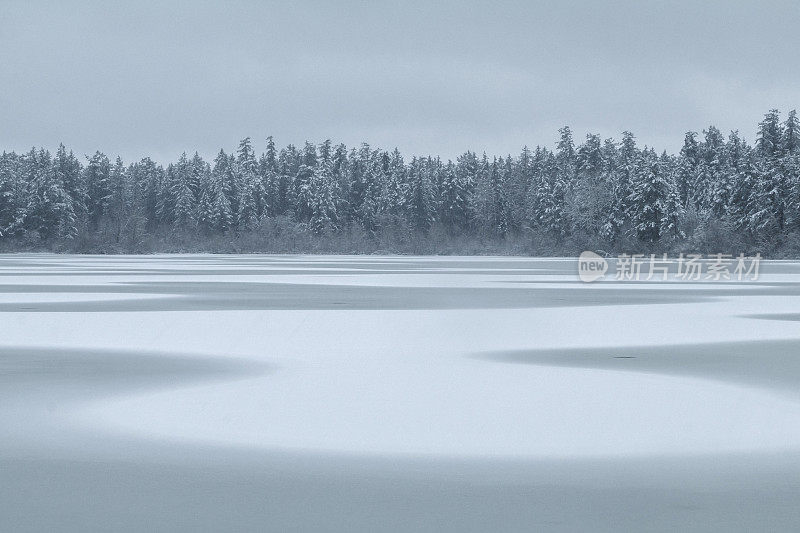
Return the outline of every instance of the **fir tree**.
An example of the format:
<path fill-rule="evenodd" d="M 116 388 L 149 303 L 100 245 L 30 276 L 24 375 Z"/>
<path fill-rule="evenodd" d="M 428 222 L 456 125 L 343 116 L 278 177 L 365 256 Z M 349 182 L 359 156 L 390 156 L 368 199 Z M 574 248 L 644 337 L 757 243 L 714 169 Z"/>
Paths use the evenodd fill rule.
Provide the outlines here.
<path fill-rule="evenodd" d="M 428 171 L 425 160 L 415 157 L 410 163 L 408 178 L 408 185 L 404 202 L 406 209 L 406 214 L 409 224 L 413 230 L 423 233 L 428 231 L 434 219 L 432 190 Z"/>
<path fill-rule="evenodd" d="M 321 150 L 321 156 L 318 161 L 308 186 L 308 194 L 311 214 L 309 224 L 313 232 L 319 234 L 327 230 L 332 230 L 336 228 L 337 219 L 336 202 L 338 185 L 332 174 L 332 162 L 330 150 Z"/>
<path fill-rule="evenodd" d="M 110 195 L 109 177 L 110 167 L 110 163 L 107 157 L 98 151 L 89 160 L 84 172 L 87 191 L 87 211 L 90 224 L 96 229 L 101 219 L 107 212 Z"/>
<path fill-rule="evenodd" d="M 56 177 L 61 183 L 66 193 L 70 196 L 72 209 L 77 217 L 85 217 L 87 206 L 87 193 L 85 184 L 83 178 L 82 167 L 80 162 L 70 150 L 69 154 L 63 144 L 60 144 L 53 162 Z"/>
<path fill-rule="evenodd" d="M 466 228 L 469 220 L 469 191 L 468 182 L 464 173 L 458 171 L 455 165 L 449 160 L 441 173 L 442 179 L 442 186 L 440 216 L 443 224 L 452 231 Z"/>
<path fill-rule="evenodd" d="M 172 219 L 177 226 L 185 228 L 191 227 L 195 224 L 197 211 L 196 210 L 195 193 L 192 189 L 192 183 L 194 179 L 194 171 L 184 151 L 176 165 L 172 167 L 172 178 L 170 182 L 172 207 Z"/>
<path fill-rule="evenodd" d="M 4 152 L 0 158 L 0 238 L 13 236 L 21 231 L 25 216 L 25 206 L 21 203 L 24 198 L 24 194 L 17 194 L 21 186 L 22 180 L 18 173 L 19 169 L 18 156 L 12 153 Z"/>
<path fill-rule="evenodd" d="M 109 183 L 110 193 L 109 198 L 108 213 L 113 225 L 116 244 L 120 242 L 123 232 L 130 224 L 134 222 L 134 211 L 136 206 L 134 202 L 134 190 L 132 184 L 129 180 L 129 174 L 126 170 L 121 159 L 118 156 L 115 163 L 111 169 L 109 175 Z"/>
<path fill-rule="evenodd" d="M 668 212 L 668 207 L 672 193 L 670 182 L 660 161 L 652 149 L 646 149 L 642 152 L 636 175 L 630 202 L 632 214 L 633 229 L 637 237 L 642 241 L 649 244 L 653 244 L 659 241 L 664 233 L 665 229 L 671 227 L 671 218 Z M 677 204 L 677 195 L 674 196 Z"/>

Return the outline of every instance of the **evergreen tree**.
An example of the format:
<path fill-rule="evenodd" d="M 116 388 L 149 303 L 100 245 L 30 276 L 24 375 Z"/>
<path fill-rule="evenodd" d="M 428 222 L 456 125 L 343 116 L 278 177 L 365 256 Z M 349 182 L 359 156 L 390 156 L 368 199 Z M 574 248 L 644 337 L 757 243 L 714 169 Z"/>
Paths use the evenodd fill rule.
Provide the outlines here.
<path fill-rule="evenodd" d="M 631 202 L 633 229 L 637 237 L 642 241 L 649 244 L 653 244 L 659 241 L 664 234 L 666 229 L 671 227 L 671 217 L 669 211 L 670 198 L 673 194 L 670 182 L 660 161 L 652 149 L 645 149 L 642 153 L 635 177 Z M 677 204 L 677 193 L 674 197 Z"/>
<path fill-rule="evenodd" d="M 711 125 L 705 132 L 705 141 L 701 148 L 701 156 L 696 187 L 698 194 L 699 207 L 705 211 L 709 211 L 714 217 L 720 217 L 726 212 L 730 198 L 731 182 L 727 159 L 727 150 L 721 132 Z"/>
<path fill-rule="evenodd" d="M 197 208 L 195 198 L 195 194 L 193 190 L 194 170 L 185 152 L 181 156 L 177 164 L 172 167 L 172 178 L 170 182 L 172 206 L 172 219 L 177 226 L 184 228 L 188 228 L 193 227 L 196 222 Z"/>
<path fill-rule="evenodd" d="M 527 220 L 526 199 L 529 188 L 533 178 L 533 155 L 529 147 L 525 146 L 516 160 L 510 157 L 506 159 L 508 167 L 505 182 L 505 195 L 507 214 L 507 221 L 510 229 L 518 231 L 525 225 Z"/>
<path fill-rule="evenodd" d="M 698 171 L 698 167 L 700 163 L 700 146 L 697 141 L 695 132 L 687 132 L 685 135 L 684 144 L 680 153 L 681 156 L 678 169 L 677 180 L 678 192 L 681 203 L 684 207 L 696 206 L 698 202 L 697 179 Z"/>
<path fill-rule="evenodd" d="M 293 181 L 295 176 L 298 174 L 300 165 L 300 158 L 296 149 L 292 144 L 279 152 L 278 165 L 279 171 L 277 189 L 275 199 L 275 214 L 282 215 L 290 214 L 293 209 L 294 200 L 293 195 L 294 186 Z"/>
<path fill-rule="evenodd" d="M 406 173 L 406 168 L 403 158 L 398 149 L 395 148 L 391 155 L 385 179 L 386 183 L 382 191 L 381 206 L 381 211 L 395 215 L 400 215 L 404 210 L 404 201 L 406 197 L 407 178 Z"/>
<path fill-rule="evenodd" d="M 86 216 L 87 192 L 83 178 L 82 167 L 80 162 L 71 151 L 68 154 L 63 144 L 60 144 L 53 162 L 56 179 L 62 184 L 65 191 L 70 197 L 72 210 L 77 218 L 83 218 Z"/>
<path fill-rule="evenodd" d="M 764 230 L 770 233 L 778 233 L 784 230 L 786 219 L 786 202 L 788 197 L 789 181 L 784 174 L 782 159 L 783 133 L 778 111 L 774 109 L 767 113 L 759 125 L 757 142 L 756 146 L 761 156 L 763 167 L 760 171 L 755 196 L 755 209 L 752 222 L 757 229 Z"/>
<path fill-rule="evenodd" d="M 487 232 L 491 226 L 491 210 L 493 203 L 491 170 L 492 166 L 486 153 L 483 153 L 482 157 L 476 169 L 475 176 L 475 189 L 471 204 L 472 217 L 477 230 L 480 232 Z"/>
<path fill-rule="evenodd" d="M 442 180 L 442 191 L 441 198 L 440 217 L 443 224 L 452 231 L 465 229 L 468 225 L 469 219 L 469 183 L 464 172 L 459 172 L 455 165 L 449 160 L 441 172 Z"/>
<path fill-rule="evenodd" d="M 231 178 L 230 159 L 222 149 L 215 158 L 213 168 L 211 172 L 207 197 L 207 211 L 203 211 L 201 217 L 207 228 L 220 231 L 225 231 L 230 228 L 233 223 L 233 210 L 230 200 L 230 185 Z"/>
<path fill-rule="evenodd" d="M 338 194 L 338 184 L 333 175 L 332 168 L 332 159 L 330 150 L 324 145 L 308 186 L 308 194 L 311 214 L 309 223 L 313 232 L 319 234 L 329 229 L 335 229 L 337 221 L 336 202 Z"/>
<path fill-rule="evenodd" d="M 21 188 L 22 180 L 19 174 L 19 163 L 17 154 L 3 152 L 0 162 L 0 238 L 16 235 L 22 230 L 25 216 L 25 207 L 22 203 L 25 195 L 18 192 Z"/>
<path fill-rule="evenodd" d="M 165 177 L 163 168 L 158 165 L 149 158 L 145 158 L 134 165 L 130 171 L 131 175 L 131 181 L 135 188 L 135 195 L 147 227 L 151 232 L 160 222 L 159 212 L 160 196 L 164 186 Z"/>
<path fill-rule="evenodd" d="M 210 227 L 219 231 L 223 232 L 227 230 L 232 226 L 233 220 L 233 210 L 225 190 L 225 182 L 222 172 L 214 172 L 212 175 L 212 181 L 209 193 L 211 201 L 211 210 L 208 218 Z"/>
<path fill-rule="evenodd" d="M 276 147 L 272 136 L 267 138 L 267 147 L 266 151 L 259 159 L 260 192 L 264 195 L 260 208 L 260 215 L 267 216 L 276 216 L 276 212 L 278 180 L 278 163 Z"/>
<path fill-rule="evenodd" d="M 410 226 L 414 230 L 423 233 L 427 232 L 434 220 L 433 197 L 428 169 L 425 160 L 418 158 L 413 158 L 408 171 L 408 185 L 406 189 L 406 197 L 404 201 L 406 208 L 406 216 Z"/>
<path fill-rule="evenodd" d="M 610 154 L 607 159 L 611 175 L 609 187 L 610 191 L 610 206 L 606 220 L 601 230 L 601 235 L 613 243 L 624 233 L 629 220 L 629 202 L 632 193 L 631 188 L 640 154 L 636 144 L 634 135 L 628 131 L 623 131 L 619 152 Z"/>
<path fill-rule="evenodd" d="M 97 228 L 102 217 L 107 213 L 110 195 L 109 175 L 110 169 L 110 164 L 109 160 L 105 155 L 98 151 L 89 160 L 84 172 L 84 180 L 86 184 L 87 192 L 87 198 L 86 205 L 89 222 L 94 229 Z"/>
<path fill-rule="evenodd" d="M 250 229 L 263 213 L 266 202 L 265 193 L 258 172 L 258 165 L 249 136 L 241 141 L 238 148 L 234 168 L 234 178 L 236 198 L 236 224 L 242 229 Z"/>
<path fill-rule="evenodd" d="M 585 143 L 580 146 L 577 151 L 577 159 L 576 180 L 571 197 L 571 215 L 575 229 L 590 234 L 600 234 L 605 226 L 607 217 L 612 208 L 611 186 L 608 173 L 609 167 L 599 135 L 588 134 Z"/>
<path fill-rule="evenodd" d="M 43 239 L 48 239 L 54 237 L 64 237 L 71 238 L 76 234 L 75 217 L 71 200 L 55 172 L 49 152 L 42 149 L 38 151 L 33 149 L 22 159 L 23 178 L 27 186 L 25 195 L 27 199 L 24 220 L 24 226 L 26 230 L 36 232 Z"/>
<path fill-rule="evenodd" d="M 207 164 L 196 151 L 190 163 L 190 173 L 189 186 L 193 194 L 194 200 L 195 203 L 199 201 L 201 193 L 201 185 L 203 180 L 203 176 L 207 169 Z"/>
<path fill-rule="evenodd" d="M 785 203 L 786 217 L 786 223 L 794 229 L 800 229 L 800 123 L 795 110 L 791 110 L 783 126 L 782 152 L 781 159 L 781 170 L 785 180 L 784 186 L 786 199 Z"/>
<path fill-rule="evenodd" d="M 123 233 L 132 224 L 136 223 L 135 211 L 136 207 L 134 195 L 134 188 L 129 179 L 129 174 L 126 170 L 121 159 L 118 157 L 110 171 L 109 178 L 110 194 L 109 198 L 108 213 L 112 222 L 116 243 L 120 242 Z"/>
<path fill-rule="evenodd" d="M 674 160 L 664 151 L 659 159 L 659 170 L 663 173 L 667 191 L 666 196 L 664 212 L 661 222 L 660 233 L 661 237 L 675 238 L 679 239 L 686 238 L 680 226 L 680 222 L 683 215 L 683 208 L 681 203 L 676 180 L 677 166 Z"/>
<path fill-rule="evenodd" d="M 755 231 L 758 207 L 756 200 L 757 189 L 756 184 L 759 180 L 758 171 L 757 155 L 754 151 L 745 147 L 738 166 L 737 171 L 734 177 L 731 195 L 731 200 L 727 215 L 735 227 L 751 234 Z"/>

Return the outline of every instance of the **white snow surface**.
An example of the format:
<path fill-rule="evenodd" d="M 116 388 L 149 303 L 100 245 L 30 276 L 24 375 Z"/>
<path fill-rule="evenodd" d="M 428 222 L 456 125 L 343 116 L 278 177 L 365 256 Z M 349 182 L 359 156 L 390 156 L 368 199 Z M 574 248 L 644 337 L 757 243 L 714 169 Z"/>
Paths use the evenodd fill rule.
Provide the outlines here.
<path fill-rule="evenodd" d="M 800 281 L 800 263 L 764 262 L 760 280 L 751 283 L 603 282 L 586 285 L 577 280 L 575 259 L 303 256 L 67 256 L 19 254 L 0 257 L 0 378 L 5 354 L 62 351 L 102 355 L 104 364 L 139 354 L 155 354 L 185 362 L 212 360 L 242 367 L 235 372 L 189 379 L 174 376 L 127 387 L 123 369 L 120 382 L 88 395 L 81 382 L 57 396 L 27 388 L 22 381 L 8 389 L 0 410 L 5 436 L 0 446 L 2 457 L 37 449 L 70 457 L 103 452 L 105 442 L 172 447 L 203 446 L 258 453 L 337 454 L 349 457 L 471 461 L 478 460 L 549 461 L 686 458 L 796 456 L 800 446 L 800 391 L 741 379 L 726 379 L 713 372 L 665 366 L 637 368 L 637 357 L 617 357 L 617 351 L 667 346 L 698 347 L 723 358 L 719 343 L 799 342 L 797 285 Z M 578 355 L 588 349 L 608 354 L 601 366 L 549 364 L 539 359 L 525 365 L 497 359 L 496 354 L 567 350 Z M 530 294 L 530 305 L 515 300 L 504 306 L 502 293 L 518 299 Z M 11 372 L 25 372 L 25 359 L 13 359 Z M 35 360 L 46 367 L 61 356 L 42 356 Z M 153 357 L 130 367 L 146 373 Z M 648 301 L 627 301 L 628 296 L 647 295 Z M 785 315 L 787 319 L 765 319 L 752 315 Z M 763 364 L 755 347 L 752 368 Z"/>

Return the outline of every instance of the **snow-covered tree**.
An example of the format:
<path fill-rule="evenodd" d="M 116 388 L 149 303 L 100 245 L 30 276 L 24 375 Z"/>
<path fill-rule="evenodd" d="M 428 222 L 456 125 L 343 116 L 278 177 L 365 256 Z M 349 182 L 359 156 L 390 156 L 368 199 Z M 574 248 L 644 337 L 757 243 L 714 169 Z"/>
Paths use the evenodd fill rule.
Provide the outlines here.
<path fill-rule="evenodd" d="M 442 185 L 440 211 L 440 217 L 443 224 L 451 230 L 463 230 L 468 226 L 469 218 L 470 186 L 466 173 L 458 171 L 457 167 L 449 160 L 441 171 Z"/>
<path fill-rule="evenodd" d="M 266 201 L 265 192 L 258 171 L 258 165 L 249 136 L 240 142 L 237 152 L 235 164 L 233 168 L 236 198 L 236 222 L 238 227 L 244 230 L 250 229 L 263 213 Z"/>
<path fill-rule="evenodd" d="M 109 185 L 110 193 L 109 197 L 108 214 L 112 222 L 116 243 L 120 242 L 122 235 L 130 226 L 138 223 L 137 213 L 138 209 L 134 194 L 134 185 L 120 157 L 116 158 L 115 164 L 111 167 L 109 175 Z"/>
<path fill-rule="evenodd" d="M 421 158 L 413 158 L 408 170 L 408 179 L 404 204 L 406 208 L 406 217 L 411 228 L 419 232 L 427 232 L 434 220 L 434 202 L 428 166 L 429 162 Z"/>
<path fill-rule="evenodd" d="M 338 217 L 337 210 L 338 184 L 333 175 L 331 152 L 323 149 L 309 181 L 307 194 L 311 213 L 309 224 L 312 230 L 318 234 L 336 227 Z"/>
<path fill-rule="evenodd" d="M 570 196 L 570 213 L 575 230 L 590 234 L 600 234 L 607 222 L 608 215 L 612 208 L 612 195 L 613 191 L 609 169 L 609 163 L 606 159 L 607 147 L 605 151 L 598 135 L 588 134 L 585 142 L 577 148 L 577 163 L 576 180 Z"/>
<path fill-rule="evenodd" d="M 4 152 L 0 158 L 0 238 L 15 236 L 22 228 L 24 222 L 27 203 L 23 189 L 23 178 L 19 175 L 20 167 L 18 154 Z"/>
<path fill-rule="evenodd" d="M 78 159 L 72 152 L 68 152 L 62 143 L 60 144 L 53 161 L 54 170 L 56 174 L 56 179 L 62 184 L 64 189 L 70 197 L 72 209 L 75 214 L 76 218 L 85 218 L 87 206 L 87 193 L 83 173 L 82 165 Z"/>
<path fill-rule="evenodd" d="M 84 172 L 84 180 L 87 190 L 87 211 L 90 224 L 96 229 L 101 219 L 107 212 L 110 195 L 109 175 L 110 169 L 110 163 L 108 157 L 98 151 L 89 160 Z"/>
<path fill-rule="evenodd" d="M 672 184 L 664 169 L 663 162 L 659 160 L 654 151 L 647 148 L 642 152 L 634 179 L 630 201 L 633 229 L 637 237 L 644 242 L 652 244 L 658 242 L 661 238 L 672 226 L 672 219 L 669 207 L 672 202 L 678 204 L 678 196 L 672 189 Z"/>
<path fill-rule="evenodd" d="M 22 171 L 23 179 L 26 185 L 26 197 L 27 203 L 25 207 L 24 228 L 28 231 L 34 231 L 44 239 L 55 237 L 64 237 L 71 238 L 76 234 L 75 217 L 72 207 L 72 200 L 65 190 L 56 173 L 49 152 L 42 149 L 38 150 L 32 149 L 22 160 Z"/>
<path fill-rule="evenodd" d="M 178 227 L 187 228 L 193 227 L 196 222 L 197 209 L 194 190 L 193 192 L 194 171 L 192 165 L 185 152 L 181 156 L 177 164 L 172 167 L 171 179 L 170 182 L 172 204 L 171 208 L 172 214 L 171 218 Z"/>
<path fill-rule="evenodd" d="M 640 158 L 640 154 L 636 144 L 634 134 L 625 130 L 622 135 L 622 141 L 616 154 L 609 154 L 606 159 L 611 173 L 609 188 L 611 199 L 607 217 L 600 231 L 602 236 L 612 242 L 618 239 L 624 232 L 629 220 L 629 206 L 631 191 L 637 164 Z"/>

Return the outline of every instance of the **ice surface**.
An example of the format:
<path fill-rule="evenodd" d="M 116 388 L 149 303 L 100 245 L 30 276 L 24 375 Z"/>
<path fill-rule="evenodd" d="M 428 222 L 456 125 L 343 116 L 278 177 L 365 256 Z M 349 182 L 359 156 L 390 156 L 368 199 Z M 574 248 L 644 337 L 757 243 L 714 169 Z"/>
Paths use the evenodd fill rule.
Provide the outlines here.
<path fill-rule="evenodd" d="M 0 257 L 0 469 L 0 529 L 141 529 L 146 522 L 161 530 L 532 530 L 697 530 L 798 529 L 800 514 L 793 503 L 800 494 L 800 340 L 797 324 L 800 265 L 788 262 L 763 263 L 761 280 L 749 283 L 579 283 L 574 259 L 303 256 L 92 256 L 10 255 Z"/>

